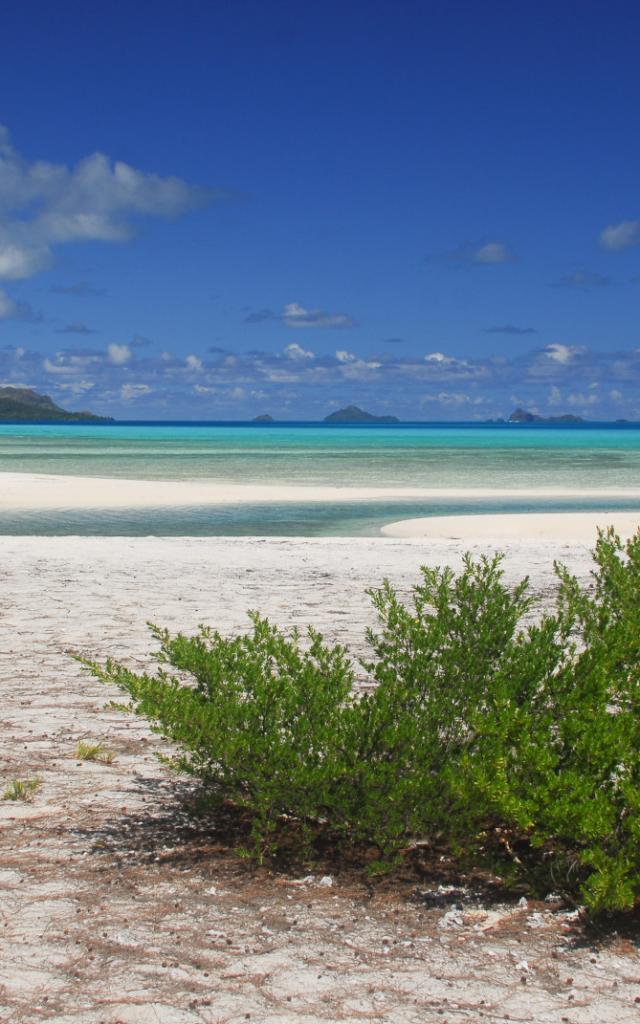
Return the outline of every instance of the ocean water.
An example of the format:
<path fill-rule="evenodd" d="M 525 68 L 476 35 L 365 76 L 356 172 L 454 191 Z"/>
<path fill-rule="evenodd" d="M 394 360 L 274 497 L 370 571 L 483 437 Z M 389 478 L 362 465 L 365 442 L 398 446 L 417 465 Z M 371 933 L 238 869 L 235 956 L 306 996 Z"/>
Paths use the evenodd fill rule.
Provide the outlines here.
<path fill-rule="evenodd" d="M 200 480 L 275 484 L 445 488 L 547 488 L 588 489 L 640 487 L 640 425 L 597 424 L 556 427 L 544 425 L 432 424 L 343 427 L 309 424 L 255 426 L 250 424 L 129 424 L 109 425 L 0 425 L 0 471 L 155 480 Z M 415 516 L 510 511 L 586 509 L 635 509 L 639 503 L 629 499 L 583 500 L 526 501 L 509 497 L 495 501 L 394 501 L 350 504 L 248 505 L 167 510 L 151 509 L 11 513 L 0 511 L 0 533 L 217 535 L 234 534 L 293 535 L 374 534 L 384 522 Z"/>

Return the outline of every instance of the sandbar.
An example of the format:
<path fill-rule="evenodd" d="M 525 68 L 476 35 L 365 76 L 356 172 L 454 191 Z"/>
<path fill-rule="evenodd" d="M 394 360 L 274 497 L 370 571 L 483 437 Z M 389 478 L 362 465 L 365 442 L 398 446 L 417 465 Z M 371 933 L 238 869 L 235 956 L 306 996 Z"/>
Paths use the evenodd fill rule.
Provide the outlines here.
<path fill-rule="evenodd" d="M 244 484 L 219 480 L 185 481 L 143 480 L 5 472 L 0 474 L 0 511 L 17 510 L 151 508 L 190 507 L 208 505 L 302 503 L 332 503 L 398 500 L 493 500 L 598 499 L 603 501 L 640 500 L 640 488 L 577 489 L 556 487 L 516 489 L 487 488 L 351 487 L 323 485 L 308 486 L 285 484 Z"/>
<path fill-rule="evenodd" d="M 593 545 L 599 528 L 613 527 L 621 537 L 630 537 L 640 528 L 640 509 L 636 512 L 622 512 L 611 510 L 581 512 L 493 514 L 423 517 L 395 522 L 381 527 L 382 536 L 401 538 L 422 538 L 458 540 L 464 543 L 481 543 L 502 544 L 506 541 L 551 541 Z"/>

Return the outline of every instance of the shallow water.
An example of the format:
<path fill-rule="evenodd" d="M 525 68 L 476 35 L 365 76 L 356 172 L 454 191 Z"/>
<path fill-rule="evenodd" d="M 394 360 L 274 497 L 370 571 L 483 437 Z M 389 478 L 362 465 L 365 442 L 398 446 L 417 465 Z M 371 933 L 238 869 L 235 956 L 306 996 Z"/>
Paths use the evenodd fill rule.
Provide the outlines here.
<path fill-rule="evenodd" d="M 294 424 L 263 426 L 230 424 L 0 425 L 0 471 L 154 480 L 204 480 L 240 483 L 448 488 L 640 488 L 640 427 L 631 425 L 585 425 L 565 427 L 455 424 L 348 427 Z M 163 535 L 335 535 L 376 533 L 385 522 L 419 516 L 472 513 L 581 510 L 605 508 L 597 501 L 521 501 L 493 500 L 408 502 L 254 505 L 196 508 L 0 513 L 0 533 Z M 638 502 L 606 499 L 607 509 L 637 509 Z"/>
<path fill-rule="evenodd" d="M 617 510 L 635 511 L 639 506 L 638 501 L 580 501 L 557 500 L 541 502 L 504 499 L 499 501 L 360 502 L 340 503 L 277 504 L 208 506 L 170 509 L 149 508 L 92 510 L 0 511 L 0 535 L 174 536 L 377 536 L 382 526 L 394 521 L 419 517 L 468 514 L 545 512 Z"/>

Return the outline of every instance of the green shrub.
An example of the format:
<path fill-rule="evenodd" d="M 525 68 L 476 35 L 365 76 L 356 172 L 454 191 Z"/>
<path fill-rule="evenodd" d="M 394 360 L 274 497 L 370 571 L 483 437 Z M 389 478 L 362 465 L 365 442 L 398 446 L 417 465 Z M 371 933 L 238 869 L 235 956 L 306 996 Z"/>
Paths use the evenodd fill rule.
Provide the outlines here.
<path fill-rule="evenodd" d="M 296 631 L 288 636 L 254 613 L 250 634 L 228 638 L 203 627 L 195 638 L 151 628 L 160 645 L 160 669 L 142 676 L 114 663 L 84 662 L 96 676 L 128 692 L 131 710 L 145 717 L 180 750 L 172 764 L 200 779 L 210 802 L 233 801 L 252 821 L 254 851 L 265 850 L 276 841 L 285 821 L 302 843 L 311 830 L 324 829 L 334 841 L 374 843 L 387 864 L 416 838 L 446 844 L 461 864 L 484 862 L 510 876 L 578 895 L 594 910 L 632 907 L 640 893 L 640 533 L 624 546 L 611 530 L 598 536 L 593 586 L 585 589 L 559 565 L 557 607 L 532 625 L 522 624 L 531 607 L 527 579 L 511 590 L 504 585 L 500 558 L 464 559 L 463 572 L 424 568 L 409 607 L 402 603 L 388 582 L 371 594 L 380 627 L 367 635 L 371 654 L 362 665 L 375 685 L 363 692 L 354 688 L 355 668 L 346 650 L 310 630 L 304 642 Z"/>
<path fill-rule="evenodd" d="M 162 668 L 154 675 L 138 675 L 117 664 L 89 665 L 96 675 L 121 687 L 131 697 L 131 709 L 149 719 L 157 730 L 179 746 L 181 752 L 173 762 L 175 767 L 201 779 L 211 802 L 230 800 L 251 811 L 254 837 L 258 844 L 268 839 L 282 814 L 292 814 L 304 821 L 320 818 L 332 805 L 331 792 L 344 770 L 341 736 L 343 711 L 352 699 L 354 677 L 352 665 L 343 647 L 326 645 L 319 634 L 310 629 L 305 649 L 296 630 L 288 637 L 257 614 L 251 614 L 253 628 L 249 635 L 227 638 L 203 626 L 196 637 L 175 636 L 154 626 L 149 627 L 160 644 L 160 662 L 180 671 L 180 678 Z"/>

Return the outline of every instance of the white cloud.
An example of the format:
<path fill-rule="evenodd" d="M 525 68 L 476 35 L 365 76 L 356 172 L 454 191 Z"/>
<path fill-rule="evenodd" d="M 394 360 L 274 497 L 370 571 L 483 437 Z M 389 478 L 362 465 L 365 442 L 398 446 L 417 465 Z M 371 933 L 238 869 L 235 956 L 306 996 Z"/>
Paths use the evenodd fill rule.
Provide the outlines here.
<path fill-rule="evenodd" d="M 308 309 L 294 302 L 285 305 L 280 318 L 288 327 L 297 328 L 330 328 L 351 327 L 355 326 L 353 319 L 345 313 L 331 314 L 318 309 Z"/>
<path fill-rule="evenodd" d="M 298 380 L 298 374 L 282 369 L 275 367 L 266 367 L 263 371 L 264 376 L 267 381 L 275 384 L 296 383 Z"/>
<path fill-rule="evenodd" d="M 575 356 L 581 354 L 586 350 L 581 346 L 570 346 L 557 343 L 547 345 L 544 351 L 550 359 L 563 365 L 569 364 Z"/>
<path fill-rule="evenodd" d="M 124 384 L 120 390 L 120 396 L 123 401 L 130 401 L 144 396 L 150 394 L 152 389 L 147 384 Z"/>
<path fill-rule="evenodd" d="M 43 360 L 42 366 L 46 373 L 54 375 L 75 375 L 87 372 L 89 368 L 93 367 L 101 362 L 100 357 L 93 354 L 78 354 L 57 352 L 52 360 L 47 357 Z"/>
<path fill-rule="evenodd" d="M 466 405 L 481 405 L 485 403 L 486 399 L 480 396 L 471 396 L 465 393 L 442 391 L 436 394 L 427 394 L 422 397 L 423 404 L 427 404 L 434 403 L 450 407 L 454 407 Z"/>
<path fill-rule="evenodd" d="M 616 225 L 608 225 L 601 233 L 600 238 L 600 242 L 603 247 L 610 250 L 618 250 L 633 246 L 640 244 L 640 220 L 624 221 Z"/>
<path fill-rule="evenodd" d="M 0 227 L 0 279 L 16 280 L 29 277 L 51 265 L 52 258 L 49 248 L 33 243 L 20 246 L 11 241 L 11 230 L 5 227 Z"/>
<path fill-rule="evenodd" d="M 291 343 L 285 347 L 284 352 L 287 357 L 295 361 L 304 361 L 312 359 L 315 357 L 314 351 L 306 350 L 296 343 Z"/>
<path fill-rule="evenodd" d="M 383 364 L 377 361 L 356 359 L 354 361 L 343 363 L 340 370 L 345 379 L 354 380 L 365 380 L 378 375 L 374 372 L 380 370 Z"/>
<path fill-rule="evenodd" d="M 335 354 L 336 358 L 339 362 L 344 363 L 353 362 L 356 358 L 354 354 L 346 350 L 337 350 Z"/>
<path fill-rule="evenodd" d="M 504 243 L 498 242 L 489 242 L 479 248 L 473 252 L 472 257 L 473 262 L 481 264 L 498 264 L 512 261 L 514 257 L 512 253 Z"/>
<path fill-rule="evenodd" d="M 458 370 L 462 368 L 469 368 L 468 362 L 464 360 L 460 360 L 454 357 L 449 356 L 441 352 L 435 351 L 424 356 L 424 361 L 432 366 L 438 367 L 444 370 L 448 368 L 452 370 Z"/>
<path fill-rule="evenodd" d="M 465 365 L 446 353 L 429 353 L 436 357 L 426 362 L 424 354 L 380 360 L 358 354 L 352 359 L 318 356 L 298 345 L 290 351 L 238 353 L 233 363 L 227 364 L 225 354 L 220 352 L 212 371 L 203 355 L 203 372 L 189 374 L 185 367 L 186 354 L 166 361 L 153 351 L 136 361 L 134 348 L 127 346 L 133 354 L 130 362 L 111 362 L 106 351 L 77 346 L 46 355 L 25 345 L 21 354 L 14 345 L 0 346 L 0 379 L 13 384 L 24 383 L 51 394 L 79 394 L 91 383 L 92 405 L 125 417 L 125 408 L 151 408 L 160 416 L 171 406 L 179 417 L 197 416 L 197 404 L 236 401 L 243 406 L 243 415 L 251 413 L 250 401 L 269 402 L 258 410 L 283 415 L 289 400 L 297 418 L 312 417 L 333 400 L 337 407 L 354 402 L 367 409 L 383 395 L 389 411 L 406 418 L 420 418 L 420 410 L 429 412 L 424 418 L 456 419 L 508 415 L 517 404 L 533 411 L 579 412 L 587 417 L 605 419 L 622 415 L 637 416 L 633 397 L 640 385 L 640 352 L 628 351 L 602 352 L 556 343 L 548 349 L 540 348 L 497 360 L 476 358 Z M 231 398 L 234 388 L 242 389 L 244 398 Z"/>
<path fill-rule="evenodd" d="M 87 380 L 83 380 L 68 382 L 57 382 L 56 385 L 57 390 L 66 392 L 74 396 L 80 396 L 95 388 L 96 385 L 94 381 Z"/>
<path fill-rule="evenodd" d="M 568 395 L 567 400 L 568 404 L 573 407 L 584 407 L 593 406 L 600 403 L 600 399 L 596 394 L 592 393 L 588 395 L 581 393 L 572 393 Z"/>
<path fill-rule="evenodd" d="M 10 146 L 7 130 L 0 127 L 0 278 L 11 279 L 27 278 L 51 265 L 53 247 L 59 244 L 87 241 L 122 242 L 131 236 L 135 219 L 142 216 L 176 217 L 213 198 L 213 193 L 173 177 L 164 177 L 138 170 L 121 161 L 113 162 L 102 153 L 94 153 L 72 167 L 41 161 L 28 162 Z"/>
<path fill-rule="evenodd" d="M 131 360 L 132 354 L 130 348 L 124 344 L 119 344 L 113 343 L 108 345 L 107 351 L 109 362 L 117 366 L 123 365 Z"/>
<path fill-rule="evenodd" d="M 186 366 L 189 371 L 200 372 L 203 368 L 203 364 L 200 358 L 193 354 L 189 354 L 186 358 Z"/>

